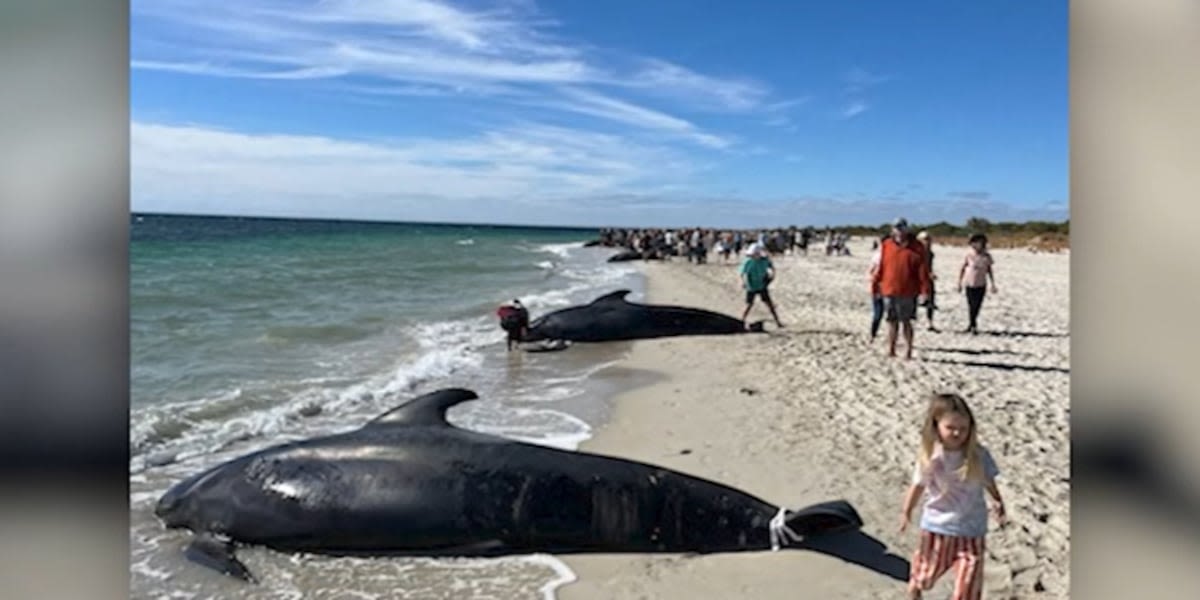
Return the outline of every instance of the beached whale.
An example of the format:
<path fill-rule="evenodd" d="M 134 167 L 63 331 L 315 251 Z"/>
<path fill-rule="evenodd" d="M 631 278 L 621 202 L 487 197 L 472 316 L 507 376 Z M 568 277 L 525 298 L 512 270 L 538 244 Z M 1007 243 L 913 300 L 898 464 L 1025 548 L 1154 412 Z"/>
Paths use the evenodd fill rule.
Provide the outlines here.
<path fill-rule="evenodd" d="M 196 534 L 184 554 L 196 562 L 251 582 L 256 579 L 234 554 L 235 544 L 261 545 L 280 550 L 332 555 L 496 556 L 506 554 L 608 552 L 727 552 L 779 548 L 819 534 L 855 530 L 863 524 L 853 507 L 840 500 L 790 512 L 737 489 L 653 465 L 611 457 L 561 450 L 456 428 L 444 419 L 448 407 L 479 397 L 471 390 L 450 388 L 420 396 L 350 432 L 283 444 L 240 457 L 188 478 L 166 491 L 154 511 L 167 528 L 187 528 Z"/>
<path fill-rule="evenodd" d="M 570 307 L 546 314 L 531 322 L 523 340 L 529 342 L 548 340 L 562 340 L 578 342 L 599 342 L 693 335 L 733 334 L 764 331 L 762 321 L 752 323 L 748 326 L 737 318 L 707 310 L 687 307 L 631 303 L 624 299 L 630 290 L 619 290 L 599 297 L 589 304 Z"/>
<path fill-rule="evenodd" d="M 641 251 L 629 249 L 614 255 L 608 258 L 606 262 L 624 262 L 638 260 L 661 260 L 662 258 L 657 251 Z"/>

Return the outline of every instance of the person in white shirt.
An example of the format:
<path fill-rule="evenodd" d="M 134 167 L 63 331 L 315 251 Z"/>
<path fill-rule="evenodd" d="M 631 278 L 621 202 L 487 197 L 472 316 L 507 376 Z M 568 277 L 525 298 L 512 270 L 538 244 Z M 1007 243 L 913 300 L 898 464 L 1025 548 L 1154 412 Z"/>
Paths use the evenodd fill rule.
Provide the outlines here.
<path fill-rule="evenodd" d="M 997 521 L 1002 525 L 1006 519 L 1003 500 L 995 482 L 999 470 L 987 448 L 979 442 L 975 418 L 964 399 L 956 394 L 937 394 L 930 399 L 921 433 L 921 443 L 902 510 L 900 532 L 906 531 L 917 501 L 925 497 L 920 520 L 920 541 L 911 561 L 908 598 L 919 600 L 951 567 L 956 571 L 952 600 L 981 600 L 982 593 L 988 514 L 984 491 L 994 499 Z"/>

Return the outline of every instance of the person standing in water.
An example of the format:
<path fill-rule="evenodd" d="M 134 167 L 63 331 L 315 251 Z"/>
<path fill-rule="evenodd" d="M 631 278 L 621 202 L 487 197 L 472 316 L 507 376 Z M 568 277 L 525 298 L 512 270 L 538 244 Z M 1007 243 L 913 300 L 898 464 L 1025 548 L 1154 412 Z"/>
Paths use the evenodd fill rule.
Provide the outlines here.
<path fill-rule="evenodd" d="M 974 234 L 969 239 L 970 248 L 960 269 L 958 285 L 958 291 L 962 294 L 965 285 L 969 314 L 969 324 L 964 333 L 977 334 L 977 320 L 987 289 L 987 281 L 991 279 L 991 293 L 997 293 L 993 270 L 993 260 L 987 249 L 988 238 L 983 234 Z"/>
<path fill-rule="evenodd" d="M 778 327 L 784 327 L 777 314 L 776 308 L 770 296 L 768 289 L 770 283 L 774 277 L 774 267 L 762 246 L 756 243 L 751 245 L 746 252 L 747 257 L 741 265 L 739 271 L 743 286 L 745 290 L 746 304 L 742 317 L 744 324 L 751 310 L 756 296 L 760 296 L 768 308 Z"/>

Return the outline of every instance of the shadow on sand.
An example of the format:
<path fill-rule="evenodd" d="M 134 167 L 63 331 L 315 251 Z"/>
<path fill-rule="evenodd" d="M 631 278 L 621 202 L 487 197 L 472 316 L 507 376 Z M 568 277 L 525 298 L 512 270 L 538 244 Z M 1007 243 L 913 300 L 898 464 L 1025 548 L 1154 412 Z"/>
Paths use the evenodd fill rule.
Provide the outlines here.
<path fill-rule="evenodd" d="M 997 337 L 1022 337 L 1045 338 L 1065 338 L 1070 337 L 1068 333 L 1039 332 L 1021 331 L 982 330 L 978 333 L 982 335 L 987 335 Z"/>
<path fill-rule="evenodd" d="M 1031 356 L 1031 353 L 1008 350 L 996 349 L 985 349 L 953 348 L 931 347 L 923 348 L 917 347 L 920 349 L 931 351 L 954 353 L 959 353 L 971 355 L 984 355 L 993 354 L 1012 355 Z"/>
<path fill-rule="evenodd" d="M 887 547 L 884 543 L 860 530 L 848 532 L 836 533 L 807 538 L 803 542 L 790 547 L 790 549 L 813 551 L 835 557 L 866 568 L 897 581 L 906 582 L 909 576 L 910 563 L 907 559 L 887 551 Z"/>
<path fill-rule="evenodd" d="M 991 362 L 966 360 L 922 359 L 924 362 L 983 367 L 1009 371 L 1048 372 L 1070 374 L 1070 369 L 1058 367 L 1052 367 L 1036 365 L 1019 365 Z"/>
<path fill-rule="evenodd" d="M 797 329 L 791 329 L 786 327 L 782 329 L 774 328 L 769 331 L 774 335 L 789 336 L 812 336 L 821 335 L 840 336 L 844 337 L 857 335 L 853 332 L 842 330 Z"/>

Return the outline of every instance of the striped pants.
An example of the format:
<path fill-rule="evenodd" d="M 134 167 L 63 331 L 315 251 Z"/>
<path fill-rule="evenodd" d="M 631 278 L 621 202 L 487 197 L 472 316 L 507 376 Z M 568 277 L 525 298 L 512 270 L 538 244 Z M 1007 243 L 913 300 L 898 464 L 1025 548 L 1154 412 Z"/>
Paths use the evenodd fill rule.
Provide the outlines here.
<path fill-rule="evenodd" d="M 922 530 L 920 542 L 911 562 L 909 590 L 929 590 L 951 567 L 955 567 L 955 582 L 952 600 L 978 600 L 982 599 L 983 569 L 985 554 L 985 537 L 973 538 L 943 535 Z"/>

